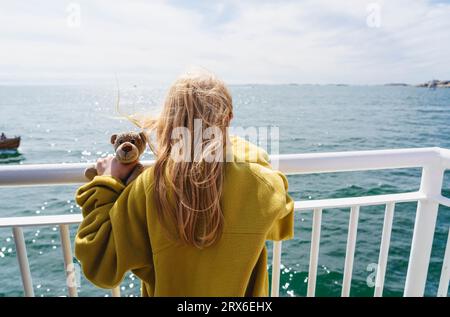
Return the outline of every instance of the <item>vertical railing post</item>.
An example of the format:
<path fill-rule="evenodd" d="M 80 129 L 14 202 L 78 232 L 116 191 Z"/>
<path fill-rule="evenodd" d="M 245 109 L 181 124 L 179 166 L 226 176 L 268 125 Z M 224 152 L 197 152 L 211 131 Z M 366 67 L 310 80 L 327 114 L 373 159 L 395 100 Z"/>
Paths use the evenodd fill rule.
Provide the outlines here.
<path fill-rule="evenodd" d="M 317 276 L 317 271 L 318 261 L 320 242 L 321 229 L 322 209 L 320 208 L 315 208 L 313 211 L 313 221 L 311 239 L 310 260 L 309 264 L 308 281 L 307 296 L 310 297 L 316 296 L 315 295 Z"/>
<path fill-rule="evenodd" d="M 113 297 L 121 297 L 120 286 L 120 285 L 116 287 L 111 290 L 112 296 Z"/>
<path fill-rule="evenodd" d="M 374 297 L 381 297 L 383 293 L 384 283 L 387 264 L 388 257 L 389 253 L 389 247 L 391 239 L 391 235 L 392 229 L 395 205 L 394 201 L 390 203 L 386 204 L 385 214 L 384 218 L 382 236 L 379 254 L 378 267 L 376 274 L 375 284 Z"/>
<path fill-rule="evenodd" d="M 450 275 L 450 229 L 449 231 L 445 252 L 442 268 L 441 273 L 437 296 L 440 297 L 447 297 L 449 287 Z"/>
<path fill-rule="evenodd" d="M 423 296 L 426 282 L 431 253 L 432 246 L 439 205 L 433 198 L 438 197 L 441 193 L 444 171 L 442 167 L 437 164 L 434 165 L 430 164 L 423 167 L 420 190 L 427 198 L 418 202 L 411 248 L 404 292 L 404 296 L 409 297 L 414 297 Z"/>
<path fill-rule="evenodd" d="M 271 293 L 271 297 L 279 297 L 280 276 L 281 256 L 281 252 L 282 242 L 280 241 L 274 241 L 273 244 L 272 266 L 272 278 Z"/>
<path fill-rule="evenodd" d="M 356 243 L 358 223 L 359 216 L 360 206 L 352 206 L 350 211 L 350 215 L 347 241 L 345 262 L 344 267 L 343 282 L 341 294 L 342 297 L 349 297 L 350 295 L 351 284 L 353 268 L 354 258 Z"/>
<path fill-rule="evenodd" d="M 73 264 L 73 257 L 71 248 L 71 244 L 69 226 L 66 224 L 61 224 L 60 227 L 60 232 L 62 249 L 63 253 L 64 261 L 66 276 L 66 284 L 68 288 L 68 292 L 70 297 L 75 297 L 78 295 L 77 290 L 77 282 L 75 268 Z"/>
<path fill-rule="evenodd" d="M 26 297 L 34 297 L 34 293 L 31 275 L 27 254 L 25 241 L 22 228 L 18 227 L 13 227 L 13 233 L 16 249 L 19 266 L 24 289 L 24 293 Z"/>

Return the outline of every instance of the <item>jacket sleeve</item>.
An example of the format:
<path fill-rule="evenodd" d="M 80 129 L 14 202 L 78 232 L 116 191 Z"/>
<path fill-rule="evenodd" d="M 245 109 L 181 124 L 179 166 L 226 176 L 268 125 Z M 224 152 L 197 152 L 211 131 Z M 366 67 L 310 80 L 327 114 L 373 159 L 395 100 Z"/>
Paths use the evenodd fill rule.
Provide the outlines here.
<path fill-rule="evenodd" d="M 152 269 L 153 265 L 151 248 L 146 217 L 146 199 L 143 178 L 139 177 L 126 188 L 119 180 L 109 176 L 97 176 L 90 182 L 79 188 L 76 195 L 76 201 L 82 207 L 83 220 L 78 230 L 75 241 L 75 255 L 79 259 L 86 278 L 96 285 L 103 288 L 113 288 L 120 284 L 126 272 L 130 270 L 136 270 L 141 272 Z"/>
<path fill-rule="evenodd" d="M 262 167 L 261 171 L 264 172 L 260 174 L 268 186 L 269 191 L 265 195 L 269 203 L 274 210 L 271 211 L 275 214 L 275 220 L 267 236 L 267 240 L 273 240 L 278 241 L 292 239 L 294 235 L 294 202 L 288 193 L 288 181 L 286 176 L 282 173 L 273 169 L 268 153 L 263 149 L 239 137 L 233 136 L 231 139 L 233 147 L 233 151 L 237 160 L 255 163 Z"/>
<path fill-rule="evenodd" d="M 267 236 L 267 240 L 279 241 L 292 239 L 294 236 L 294 202 L 288 193 L 288 181 L 285 175 L 278 171 L 274 171 L 270 178 L 275 178 L 272 182 L 274 192 L 272 194 L 277 202 L 275 205 L 276 207 L 275 214 L 276 216 L 273 224 Z"/>
<path fill-rule="evenodd" d="M 276 170 L 274 170 L 270 162 L 270 158 L 267 152 L 260 148 L 252 144 L 249 145 L 254 147 L 253 150 L 258 153 L 254 156 L 257 158 L 256 163 L 262 166 L 264 171 L 265 171 L 263 175 L 269 181 L 271 193 L 267 193 L 269 197 L 272 197 L 271 202 L 275 201 L 274 205 L 275 207 L 274 212 L 276 216 L 274 223 L 267 236 L 267 240 L 279 241 L 292 239 L 294 236 L 294 202 L 288 193 L 288 181 L 286 176 L 282 173 Z"/>

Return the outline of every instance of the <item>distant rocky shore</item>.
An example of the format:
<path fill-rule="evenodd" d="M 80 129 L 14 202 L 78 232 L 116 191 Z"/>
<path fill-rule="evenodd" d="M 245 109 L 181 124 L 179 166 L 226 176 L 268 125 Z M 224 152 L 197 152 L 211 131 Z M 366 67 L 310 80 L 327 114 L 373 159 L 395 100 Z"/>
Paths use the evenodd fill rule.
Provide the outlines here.
<path fill-rule="evenodd" d="M 404 83 L 388 83 L 384 85 L 386 86 L 408 86 L 426 88 L 450 88 L 450 81 L 448 80 L 432 80 L 427 82 L 415 85 L 412 85 Z"/>
<path fill-rule="evenodd" d="M 428 82 L 416 85 L 416 87 L 435 88 L 450 88 L 450 81 L 433 80 Z"/>
<path fill-rule="evenodd" d="M 385 86 L 402 86 L 402 87 L 406 86 L 410 86 L 409 84 L 403 83 L 387 83 L 389 84 L 385 84 Z"/>

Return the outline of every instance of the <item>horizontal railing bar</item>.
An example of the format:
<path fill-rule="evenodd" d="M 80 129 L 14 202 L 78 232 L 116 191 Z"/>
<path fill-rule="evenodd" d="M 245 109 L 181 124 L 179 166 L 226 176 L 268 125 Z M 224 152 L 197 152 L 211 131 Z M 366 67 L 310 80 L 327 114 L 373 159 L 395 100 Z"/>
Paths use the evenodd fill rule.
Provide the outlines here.
<path fill-rule="evenodd" d="M 441 195 L 435 199 L 434 200 L 440 204 L 447 207 L 450 207 L 450 198 L 448 198 L 444 196 Z"/>
<path fill-rule="evenodd" d="M 320 153 L 272 155 L 270 158 L 274 167 L 287 174 L 302 174 L 369 170 L 402 168 L 421 167 L 432 164 L 442 164 L 450 168 L 450 155 L 445 149 L 437 148 L 417 148 L 413 149 L 379 150 Z M 63 164 L 29 164 L 0 166 L 0 186 L 26 186 L 76 184 L 86 182 L 83 171 L 94 163 L 65 163 Z M 143 161 L 144 166 L 150 166 L 154 161 Z"/>
<path fill-rule="evenodd" d="M 61 164 L 30 164 L 16 165 L 0 166 L 0 186 L 8 187 L 13 186 L 26 186 L 49 185 L 57 185 L 72 184 L 85 183 L 87 180 L 84 175 L 85 169 L 93 165 L 93 163 L 65 163 Z"/>
<path fill-rule="evenodd" d="M 450 149 L 442 148 L 438 148 L 440 153 L 441 163 L 442 167 L 445 169 L 450 169 Z"/>
<path fill-rule="evenodd" d="M 271 155 L 271 159 L 272 163 L 279 161 L 279 170 L 287 174 L 302 174 L 319 173 L 342 172 L 372 170 L 421 167 L 428 165 L 441 164 L 443 160 L 441 156 L 441 148 L 438 147 L 422 148 L 381 150 L 356 151 L 319 153 Z"/>
<path fill-rule="evenodd" d="M 41 216 L 15 217 L 8 217 L 0 218 L 0 228 L 5 227 L 16 227 L 39 226 L 57 225 L 68 224 L 77 224 L 81 222 L 83 218 L 80 213 L 78 214 L 63 215 Z"/>
<path fill-rule="evenodd" d="M 381 205 L 394 202 L 411 202 L 426 199 L 426 196 L 420 192 L 410 192 L 408 193 L 366 196 L 343 198 L 324 199 L 320 200 L 296 201 L 294 205 L 295 211 L 306 211 L 318 208 L 323 209 L 351 207 L 357 205 L 361 206 L 376 205 Z M 82 214 L 71 214 L 69 215 L 32 216 L 22 217 L 8 217 L 0 218 L 0 228 L 5 227 L 12 227 L 16 226 L 20 227 L 33 226 L 42 226 L 68 224 L 76 224 L 82 221 Z"/>
<path fill-rule="evenodd" d="M 296 201 L 294 207 L 296 211 L 312 210 L 316 208 L 320 208 L 324 209 L 331 208 L 340 208 L 356 206 L 383 205 L 387 203 L 398 202 L 409 202 L 422 200 L 427 198 L 423 193 L 419 192 L 410 192 L 408 193 L 404 193 L 381 195 L 364 196 L 356 197 L 341 198 L 325 199 L 318 200 Z"/>

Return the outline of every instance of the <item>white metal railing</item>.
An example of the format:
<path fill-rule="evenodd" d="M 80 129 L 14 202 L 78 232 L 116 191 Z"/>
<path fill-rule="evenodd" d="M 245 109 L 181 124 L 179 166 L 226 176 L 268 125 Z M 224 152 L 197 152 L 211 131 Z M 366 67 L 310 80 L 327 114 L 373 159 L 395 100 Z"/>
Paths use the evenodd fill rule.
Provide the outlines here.
<path fill-rule="evenodd" d="M 320 241 L 322 209 L 349 207 L 350 211 L 349 226 L 342 289 L 342 296 L 349 296 L 350 291 L 360 206 L 386 205 L 375 287 L 373 296 L 382 296 L 395 204 L 405 202 L 418 202 L 406 280 L 404 296 L 423 296 L 425 287 L 439 204 L 450 207 L 450 199 L 441 195 L 444 171 L 450 168 L 450 150 L 439 148 L 420 148 L 414 149 L 360 151 L 329 153 L 295 154 L 271 156 L 272 162 L 285 174 L 302 174 L 389 169 L 421 167 L 422 171 L 420 190 L 413 192 L 357 197 L 300 201 L 295 202 L 295 211 L 313 211 L 313 216 L 307 296 L 314 296 L 315 292 Z M 67 277 L 73 274 L 69 265 L 73 261 L 68 226 L 82 221 L 81 214 L 71 215 L 0 218 L 0 227 L 10 227 L 13 231 L 25 295 L 33 297 L 33 287 L 22 228 L 28 226 L 40 226 L 59 225 Z M 89 164 L 78 163 L 74 164 L 21 165 L 0 167 L 0 186 L 32 186 L 82 183 L 86 181 L 83 174 L 84 170 Z M 273 242 L 272 282 L 271 296 L 279 296 L 279 291 L 282 242 Z M 450 234 L 449 232 L 438 289 L 437 296 L 447 296 L 450 276 Z M 68 288 L 70 296 L 77 296 L 77 287 L 72 285 Z M 120 296 L 120 292 L 118 288 L 113 290 L 113 296 Z M 143 165 L 152 165 L 151 160 Z"/>

